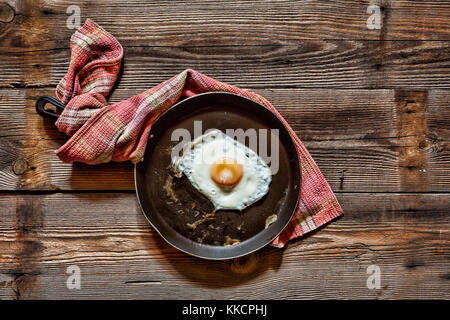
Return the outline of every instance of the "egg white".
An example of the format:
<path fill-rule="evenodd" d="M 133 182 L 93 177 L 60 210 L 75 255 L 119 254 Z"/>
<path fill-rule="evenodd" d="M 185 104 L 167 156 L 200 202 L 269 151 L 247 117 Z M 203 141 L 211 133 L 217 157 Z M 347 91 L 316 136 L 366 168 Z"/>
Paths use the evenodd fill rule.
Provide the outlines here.
<path fill-rule="evenodd" d="M 264 197 L 268 192 L 271 181 L 271 174 L 270 169 L 267 165 L 255 152 L 244 145 L 228 136 L 219 130 L 211 128 L 208 132 L 192 141 L 184 146 L 182 156 L 172 158 L 172 166 L 176 176 L 180 177 L 183 173 L 195 188 L 209 199 L 217 210 L 221 209 L 242 210 L 252 204 Z M 224 190 L 214 183 L 210 175 L 211 167 L 215 162 L 224 158 L 235 159 L 243 168 L 243 174 L 241 179 L 237 185 L 230 190 Z"/>

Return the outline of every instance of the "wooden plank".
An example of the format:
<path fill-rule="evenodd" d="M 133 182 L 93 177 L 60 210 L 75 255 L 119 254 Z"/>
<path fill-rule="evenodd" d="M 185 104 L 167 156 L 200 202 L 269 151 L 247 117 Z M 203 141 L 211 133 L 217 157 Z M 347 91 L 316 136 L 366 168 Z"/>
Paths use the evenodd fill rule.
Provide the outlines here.
<path fill-rule="evenodd" d="M 81 22 L 90 17 L 116 36 L 126 46 L 146 46 L 150 45 L 169 46 L 278 45 L 290 41 L 299 41 L 307 39 L 378 40 L 450 40 L 450 17 L 449 4 L 444 1 L 362 1 L 354 0 L 335 2 L 323 0 L 311 1 L 247 1 L 243 0 L 219 1 L 145 1 L 135 0 L 119 3 L 113 0 L 104 0 L 89 1 L 85 0 L 75 3 L 80 8 Z M 1 47 L 17 47 L 48 49 L 59 48 L 68 48 L 67 40 L 73 31 L 66 26 L 70 13 L 66 13 L 70 6 L 74 5 L 73 1 L 43 1 L 25 0 L 19 1 L 7 0 L 2 2 L 2 30 L 5 35 L 0 41 Z M 372 3 L 380 6 L 380 29 L 368 30 L 367 23 L 369 15 L 366 10 Z"/>
<path fill-rule="evenodd" d="M 119 83 L 121 88 L 151 87 L 177 74 L 187 68 L 192 68 L 228 83 L 248 88 L 283 88 L 287 87 L 312 88 L 450 88 L 449 68 L 450 41 L 372 41 L 350 40 L 305 40 L 295 44 L 258 46 L 247 46 L 233 45 L 193 47 L 189 46 L 177 47 L 145 46 L 126 47 L 123 73 Z M 0 75 L 0 87 L 18 87 L 31 86 L 35 87 L 56 86 L 67 71 L 70 55 L 69 49 L 59 49 L 32 51 L 24 51 L 22 46 L 21 52 L 4 50 L 0 53 L 0 69 L 4 70 Z"/>
<path fill-rule="evenodd" d="M 450 299 L 448 264 L 450 257 L 450 229 L 449 218 L 450 194 L 338 194 L 345 212 L 343 217 L 309 236 L 290 243 L 285 250 L 266 248 L 245 258 L 228 261 L 206 261 L 186 255 L 169 246 L 148 224 L 139 210 L 135 196 L 131 194 L 101 194 L 4 195 L 0 196 L 0 219 L 0 295 L 1 299 L 28 298 L 60 299 L 65 298 L 139 298 L 152 299 L 177 298 L 236 299 L 251 298 L 258 299 L 347 298 L 414 299 Z M 368 265 L 377 264 L 381 270 L 381 290 L 369 290 L 366 286 Z M 66 286 L 67 268 L 71 265 L 78 265 L 81 271 L 81 290 L 68 290 Z"/>
<path fill-rule="evenodd" d="M 318 90 L 296 89 L 267 89 L 257 91 L 274 103 L 302 140 L 318 164 L 333 189 L 339 192 L 363 191 L 368 192 L 397 192 L 404 191 L 449 192 L 449 132 L 446 120 L 449 116 L 448 91 L 431 91 L 428 101 L 424 101 L 424 91 L 408 91 L 402 95 L 392 90 Z M 57 132 L 51 120 L 41 118 L 35 113 L 34 104 L 38 95 L 54 93 L 49 89 L 2 89 L 0 93 L 0 119 L 5 125 L 0 128 L 0 190 L 134 190 L 133 167 L 130 163 L 117 163 L 95 166 L 62 163 L 53 152 L 68 139 L 61 133 Z M 111 102 L 119 101 L 138 93 L 138 90 L 117 89 L 111 97 Z M 411 113 L 410 106 L 416 106 L 422 113 Z M 422 117 L 426 121 L 419 126 L 413 122 Z"/>
<path fill-rule="evenodd" d="M 449 34 L 448 4 L 440 2 L 411 3 L 411 1 L 396 1 L 382 4 L 383 16 L 393 24 L 385 24 L 381 30 L 368 30 L 365 26 L 367 4 L 358 0 L 335 4 L 328 1 L 300 2 L 234 1 L 227 3 L 229 10 L 214 2 L 198 2 L 188 5 L 184 2 L 128 2 L 119 6 L 111 1 L 79 2 L 82 15 L 94 18 L 117 37 L 125 47 L 126 60 L 121 87 L 152 86 L 189 67 L 197 69 L 221 80 L 246 87 L 371 88 L 449 88 L 449 37 L 441 34 Z M 0 87 L 55 86 L 66 72 L 69 59 L 68 44 L 73 30 L 66 27 L 66 9 L 73 4 L 69 1 L 12 2 L 3 5 L 0 62 Z M 390 41 L 389 32 L 396 33 L 397 27 L 402 40 L 410 31 L 414 38 L 407 41 Z M 123 19 L 123 9 L 133 16 L 134 20 Z M 349 35 L 341 38 L 341 32 Z"/>
<path fill-rule="evenodd" d="M 35 102 L 38 95 L 51 92 L 31 89 L 29 90 L 0 90 L 0 120 L 2 124 L 0 131 L 0 190 L 57 190 L 61 189 L 72 190 L 88 189 L 103 190 L 132 190 L 134 186 L 132 175 L 133 167 L 131 163 L 113 163 L 100 166 L 90 166 L 79 163 L 74 164 L 61 162 L 53 153 L 69 138 L 55 129 L 52 119 L 43 119 L 36 114 L 34 107 Z"/>
<path fill-rule="evenodd" d="M 450 183 L 450 180 L 446 173 L 450 171 L 450 92 L 438 92 L 430 91 L 428 98 L 429 102 L 427 122 L 428 131 L 426 138 L 422 142 L 421 147 L 428 152 L 429 156 L 428 166 L 429 174 L 433 176 L 433 184 L 441 190 L 445 190 Z"/>
<path fill-rule="evenodd" d="M 372 190 L 397 188 L 398 178 L 395 174 L 396 166 L 396 156 L 390 145 L 399 143 L 401 139 L 395 137 L 395 122 L 393 122 L 393 99 L 391 91 L 339 91 L 335 94 L 331 91 L 291 90 L 266 90 L 260 92 L 273 102 L 290 123 L 310 150 L 334 188 L 358 190 L 375 174 L 383 178 Z M 3 90 L 4 119 L 8 118 L 12 110 L 17 110 L 18 120 L 11 125 L 1 129 L 4 144 L 13 145 L 13 154 L 8 148 L 4 148 L 4 164 L 1 172 L 4 176 L 1 183 L 2 190 L 21 190 L 25 189 L 44 190 L 60 189 L 67 190 L 134 190 L 131 164 L 114 164 L 91 167 L 79 164 L 74 165 L 62 163 L 52 152 L 65 142 L 65 136 L 57 132 L 50 120 L 41 118 L 35 114 L 34 103 L 37 96 L 45 93 L 52 94 L 49 90 L 27 89 L 29 90 Z M 114 92 L 111 101 L 119 101 L 137 93 L 132 90 L 120 90 Z M 25 168 L 21 171 L 14 168 L 16 163 L 26 163 Z M 19 95 L 23 98 L 10 102 L 8 96 Z M 370 160 L 366 165 L 359 160 L 363 155 Z M 341 183 L 341 175 L 351 167 L 351 171 L 345 173 L 345 183 Z M 377 163 L 379 168 L 368 170 L 368 166 L 372 167 Z M 25 112 L 21 113 L 24 104 Z"/>
<path fill-rule="evenodd" d="M 128 163 L 93 166 L 63 163 L 52 153 L 68 139 L 54 128 L 52 121 L 41 119 L 34 111 L 36 96 L 53 93 L 54 87 L 66 72 L 69 59 L 68 41 L 73 31 L 66 27 L 68 0 L 0 0 L 0 145 L 0 299 L 54 298 L 256 298 L 316 298 L 449 299 L 449 258 L 450 153 L 449 106 L 450 6 L 448 2 L 399 0 L 385 1 L 242 1 L 146 1 L 132 0 L 120 4 L 111 0 L 79 1 L 82 19 L 92 18 L 114 34 L 125 47 L 124 73 L 110 102 L 120 101 L 154 85 L 189 67 L 230 83 L 254 89 L 272 101 L 301 138 L 335 191 L 345 212 L 343 217 L 309 236 L 290 243 L 285 250 L 266 248 L 243 259 L 218 262 L 200 260 L 179 252 L 164 242 L 143 218 L 133 192 L 132 165 Z M 381 5 L 382 25 L 381 30 L 368 30 L 366 7 L 373 3 Z M 82 290 L 67 290 L 67 268 L 70 264 L 80 266 L 82 276 Z M 381 290 L 370 290 L 366 288 L 367 267 L 374 264 L 381 268 Z"/>

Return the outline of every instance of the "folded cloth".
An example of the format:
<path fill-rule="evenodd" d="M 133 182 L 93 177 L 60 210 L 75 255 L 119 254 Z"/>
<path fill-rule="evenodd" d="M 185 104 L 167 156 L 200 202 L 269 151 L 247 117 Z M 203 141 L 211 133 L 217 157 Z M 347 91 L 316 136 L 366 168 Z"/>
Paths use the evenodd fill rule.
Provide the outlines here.
<path fill-rule="evenodd" d="M 269 101 L 254 92 L 223 83 L 190 69 L 184 71 L 170 79 L 138 95 L 108 106 L 106 98 L 112 89 L 120 71 L 123 54 L 122 46 L 114 37 L 92 21 L 88 19 L 82 27 L 73 34 L 70 45 L 71 59 L 68 71 L 57 87 L 56 94 L 58 99 L 67 106 L 56 121 L 57 128 L 71 137 L 56 153 L 61 160 L 67 162 L 79 161 L 89 164 L 97 164 L 113 161 L 131 161 L 136 163 L 142 160 L 152 124 L 160 114 L 174 104 L 183 96 L 191 96 L 199 93 L 216 91 L 229 92 L 249 98 L 263 105 L 273 112 L 283 123 L 295 142 L 301 164 L 302 181 L 299 202 L 292 219 L 286 228 L 271 244 L 276 247 L 283 247 L 289 240 L 305 234 L 341 215 L 342 210 L 330 187 L 314 161 L 294 131 Z"/>

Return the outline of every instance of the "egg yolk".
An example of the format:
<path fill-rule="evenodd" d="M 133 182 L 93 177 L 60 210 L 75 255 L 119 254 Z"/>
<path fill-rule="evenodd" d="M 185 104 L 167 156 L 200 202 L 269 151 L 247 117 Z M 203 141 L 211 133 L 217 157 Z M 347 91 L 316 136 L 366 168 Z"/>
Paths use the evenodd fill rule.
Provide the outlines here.
<path fill-rule="evenodd" d="M 237 161 L 233 159 L 229 159 L 225 158 L 217 161 L 212 165 L 210 173 L 212 180 L 220 187 L 225 189 L 229 189 L 234 187 L 238 184 L 242 177 L 243 173 L 243 169 L 242 165 L 237 162 Z"/>

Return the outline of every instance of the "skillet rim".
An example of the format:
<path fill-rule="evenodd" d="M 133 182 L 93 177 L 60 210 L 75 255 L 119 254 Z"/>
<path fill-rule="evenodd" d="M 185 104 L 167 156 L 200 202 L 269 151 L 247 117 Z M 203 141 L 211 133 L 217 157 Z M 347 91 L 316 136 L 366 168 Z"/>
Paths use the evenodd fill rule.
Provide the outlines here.
<path fill-rule="evenodd" d="M 143 158 L 138 162 L 134 164 L 134 177 L 135 191 L 141 212 L 148 222 L 167 243 L 173 247 L 189 255 L 208 260 L 227 260 L 242 257 L 250 254 L 266 246 L 282 233 L 291 221 L 299 202 L 302 178 L 301 165 L 297 147 L 291 135 L 283 122 L 269 109 L 263 105 L 249 98 L 234 93 L 219 91 L 214 91 L 197 94 L 179 101 L 160 114 L 152 125 L 149 135 L 151 135 L 153 127 L 161 117 L 180 104 L 192 99 L 207 95 L 228 95 L 247 100 L 272 113 L 281 126 L 286 132 L 294 149 L 296 150 L 295 155 L 298 173 L 294 182 L 298 182 L 297 195 L 295 202 L 294 208 L 289 216 L 286 223 L 280 229 L 269 241 L 263 241 L 250 250 L 246 250 L 246 252 L 232 255 L 216 256 L 211 256 L 198 254 L 191 252 L 187 249 L 182 248 L 178 246 L 164 236 L 163 231 L 159 230 L 151 220 L 142 205 L 142 201 L 139 196 L 137 180 L 137 166 L 141 165 L 144 161 L 145 153 Z M 228 248 L 232 251 L 233 246 L 215 246 L 196 243 L 194 244 L 211 248 Z M 244 244 L 245 241 L 241 243 Z"/>

